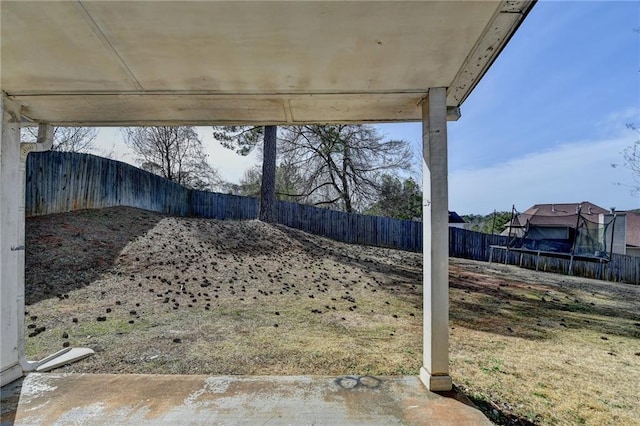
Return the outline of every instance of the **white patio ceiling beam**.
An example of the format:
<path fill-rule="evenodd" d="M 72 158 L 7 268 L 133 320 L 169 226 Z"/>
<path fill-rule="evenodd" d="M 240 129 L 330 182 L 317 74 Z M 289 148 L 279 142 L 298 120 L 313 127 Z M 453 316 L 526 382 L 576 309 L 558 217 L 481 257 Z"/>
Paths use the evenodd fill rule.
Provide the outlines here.
<path fill-rule="evenodd" d="M 99 1 L 33 2 L 3 1 L 0 7 L 2 22 L 2 91 L 23 107 L 23 115 L 33 121 L 61 125 L 93 125 L 100 126 L 179 124 L 287 124 L 421 121 L 421 102 L 430 87 L 447 87 L 448 120 L 459 118 L 459 107 L 495 59 L 533 4 L 524 0 L 507 1 L 259 2 L 119 2 Z"/>

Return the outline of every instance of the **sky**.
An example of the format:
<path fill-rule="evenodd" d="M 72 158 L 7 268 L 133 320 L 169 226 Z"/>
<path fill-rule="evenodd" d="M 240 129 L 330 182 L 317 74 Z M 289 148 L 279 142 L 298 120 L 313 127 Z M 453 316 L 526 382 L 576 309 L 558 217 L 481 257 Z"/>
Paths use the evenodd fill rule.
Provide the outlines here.
<path fill-rule="evenodd" d="M 610 166 L 624 163 L 622 151 L 636 141 L 640 135 L 628 129 L 625 124 L 640 125 L 640 1 L 549 1 L 541 0 L 535 6 L 493 65 L 461 107 L 462 118 L 448 124 L 449 174 L 449 208 L 461 214 L 487 214 L 495 211 L 509 211 L 513 204 L 520 212 L 535 204 L 589 201 L 604 208 L 622 210 L 640 208 L 640 198 L 631 195 L 632 174 L 627 168 Z M 237 182 L 248 168 L 259 161 L 256 155 L 241 158 L 212 139 L 211 128 L 199 128 L 212 163 L 226 180 Z M 379 125 L 379 130 L 389 138 L 408 140 L 418 154 L 421 150 L 421 123 Z M 121 161 L 133 162 L 133 157 L 127 150 L 117 129 L 100 129 L 99 146 Z"/>

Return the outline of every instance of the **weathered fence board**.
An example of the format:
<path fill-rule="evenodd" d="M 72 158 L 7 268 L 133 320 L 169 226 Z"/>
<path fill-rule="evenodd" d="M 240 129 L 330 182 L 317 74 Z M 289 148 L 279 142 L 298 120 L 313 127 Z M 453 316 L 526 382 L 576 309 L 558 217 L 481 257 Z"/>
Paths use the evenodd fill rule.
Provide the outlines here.
<path fill-rule="evenodd" d="M 238 220 L 255 219 L 258 215 L 259 204 L 257 199 L 252 197 L 245 197 L 226 194 L 221 194 L 203 191 L 192 190 L 190 202 L 192 216 L 220 219 L 234 219 Z"/>
<path fill-rule="evenodd" d="M 617 254 L 612 254 L 609 262 L 574 260 L 572 270 L 569 272 L 570 259 L 553 257 L 524 252 L 504 250 L 494 250 L 492 261 L 498 263 L 506 263 L 520 266 L 524 268 L 535 269 L 542 271 L 569 274 L 581 277 L 636 284 L 640 284 L 640 257 Z M 490 246 L 506 246 L 508 237 L 503 236 L 486 234 L 462 229 L 451 228 L 449 233 L 450 239 L 449 244 L 450 256 L 489 262 L 491 252 Z"/>
<path fill-rule="evenodd" d="M 459 257 L 482 261 L 488 261 L 490 256 L 490 245 L 506 245 L 507 241 L 507 237 L 498 235 L 488 234 L 456 228 L 450 228 L 449 237 L 449 252 L 451 257 Z"/>
<path fill-rule="evenodd" d="M 311 206 L 285 202 L 278 202 L 276 216 L 277 222 L 283 225 L 348 243 L 388 247 L 411 251 L 422 251 L 422 227 L 420 222 L 365 215 L 352 213 L 350 214 L 333 210 L 323 209 Z"/>
<path fill-rule="evenodd" d="M 176 215 L 187 215 L 189 211 L 189 190 L 177 184 L 124 163 L 86 154 L 54 152 L 30 153 L 27 159 L 26 176 L 26 216 L 32 216 L 71 211 L 80 209 L 97 208 L 124 205 Z"/>

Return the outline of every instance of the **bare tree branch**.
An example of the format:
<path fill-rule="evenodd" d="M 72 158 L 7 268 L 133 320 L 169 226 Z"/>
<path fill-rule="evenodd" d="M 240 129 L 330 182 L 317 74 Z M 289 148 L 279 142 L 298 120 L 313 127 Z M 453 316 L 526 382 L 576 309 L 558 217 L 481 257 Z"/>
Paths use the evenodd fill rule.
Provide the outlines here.
<path fill-rule="evenodd" d="M 133 151 L 141 168 L 164 177 L 187 187 L 202 190 L 210 190 L 220 185 L 221 181 L 217 172 L 207 161 L 207 156 L 200 140 L 194 128 L 189 126 L 175 127 L 161 126 L 159 127 L 135 127 L 122 129 L 125 142 Z"/>
<path fill-rule="evenodd" d="M 98 133 L 97 129 L 92 127 L 55 127 L 53 134 L 53 145 L 51 149 L 53 151 L 75 152 L 82 153 L 92 153 L 96 151 L 95 141 Z M 22 129 L 21 140 L 25 142 L 36 142 L 38 135 L 38 127 L 27 127 Z"/>
<path fill-rule="evenodd" d="M 408 143 L 401 141 L 384 141 L 373 126 L 365 125 L 305 125 L 307 126 L 285 128 L 281 138 L 279 154 L 283 160 L 299 166 L 302 177 L 308 190 L 300 193 L 308 193 L 308 201 L 316 205 L 330 205 L 346 211 L 361 210 L 372 203 L 377 196 L 381 183 L 382 172 L 391 173 L 410 170 L 413 154 Z"/>

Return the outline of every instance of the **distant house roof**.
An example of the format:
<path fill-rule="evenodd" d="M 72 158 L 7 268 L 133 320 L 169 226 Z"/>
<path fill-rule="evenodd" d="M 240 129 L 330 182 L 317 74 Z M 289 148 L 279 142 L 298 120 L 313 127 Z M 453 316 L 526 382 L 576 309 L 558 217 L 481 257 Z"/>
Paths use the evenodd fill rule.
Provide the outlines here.
<path fill-rule="evenodd" d="M 631 211 L 619 212 L 626 214 L 626 245 L 634 247 L 640 247 L 640 214 Z"/>
<path fill-rule="evenodd" d="M 449 211 L 449 223 L 466 223 L 464 219 L 458 215 L 455 211 Z"/>
<path fill-rule="evenodd" d="M 531 225 L 555 227 L 566 227 L 575 228 L 577 223 L 577 216 L 579 208 L 582 215 L 587 220 L 594 222 L 598 222 L 598 215 L 608 213 L 610 211 L 587 201 L 578 203 L 546 204 L 536 204 L 517 216 L 511 224 L 511 227 L 524 227 L 528 221 Z M 505 225 L 509 227 L 509 223 Z M 591 216 L 594 219 L 590 220 Z"/>

